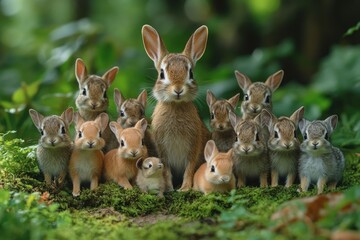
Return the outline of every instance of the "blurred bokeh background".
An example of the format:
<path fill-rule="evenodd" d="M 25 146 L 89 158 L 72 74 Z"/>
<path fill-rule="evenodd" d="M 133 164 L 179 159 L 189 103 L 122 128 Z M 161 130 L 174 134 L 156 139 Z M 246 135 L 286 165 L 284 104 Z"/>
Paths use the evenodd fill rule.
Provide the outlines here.
<path fill-rule="evenodd" d="M 206 90 L 211 89 L 218 98 L 229 98 L 240 91 L 234 75 L 234 69 L 247 75 L 254 81 L 264 81 L 269 75 L 283 68 L 285 73 L 282 85 L 274 94 L 274 111 L 276 115 L 289 115 L 301 106 L 305 105 L 305 116 L 310 119 L 324 118 L 331 114 L 339 114 L 341 123 L 334 139 L 339 146 L 352 148 L 360 146 L 360 34 L 360 0 L 302 0 L 296 1 L 274 0 L 187 0 L 183 1 L 155 0 L 144 1 L 138 0 L 0 0 L 0 132 L 16 130 L 15 136 L 25 139 L 27 144 L 35 144 L 39 136 L 28 115 L 28 108 L 34 108 L 45 115 L 59 114 L 68 106 L 74 106 L 78 88 L 74 73 L 75 58 L 81 57 L 87 65 L 90 73 L 101 75 L 112 66 L 119 66 L 120 71 L 108 94 L 110 99 L 110 116 L 114 120 L 117 116 L 113 101 L 113 89 L 118 87 L 126 98 L 135 97 L 145 88 L 150 93 L 157 75 L 152 62 L 144 52 L 141 36 L 142 24 L 149 24 L 156 28 L 170 51 L 181 52 L 187 40 L 196 28 L 204 24 L 209 27 L 209 38 L 206 52 L 197 65 L 194 74 L 200 87 L 199 96 L 196 103 L 206 123 L 209 115 L 205 97 Z M 150 118 L 155 101 L 149 98 L 147 114 Z"/>

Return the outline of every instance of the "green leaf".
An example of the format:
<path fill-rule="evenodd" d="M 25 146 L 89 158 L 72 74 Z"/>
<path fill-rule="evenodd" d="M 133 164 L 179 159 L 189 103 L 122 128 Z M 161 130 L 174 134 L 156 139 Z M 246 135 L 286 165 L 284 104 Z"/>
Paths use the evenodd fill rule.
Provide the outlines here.
<path fill-rule="evenodd" d="M 38 91 L 40 83 L 40 81 L 35 81 L 29 85 L 23 82 L 20 88 L 15 91 L 12 97 L 13 102 L 21 104 L 22 103 L 27 103 L 35 96 Z"/>

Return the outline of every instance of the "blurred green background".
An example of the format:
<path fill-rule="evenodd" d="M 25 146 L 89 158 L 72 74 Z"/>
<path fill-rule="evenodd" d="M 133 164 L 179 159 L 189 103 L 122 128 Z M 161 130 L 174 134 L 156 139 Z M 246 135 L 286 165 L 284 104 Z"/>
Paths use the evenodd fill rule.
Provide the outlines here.
<path fill-rule="evenodd" d="M 283 0 L 188 0 L 184 1 L 154 0 L 145 1 L 137 0 L 0 0 L 0 132 L 16 130 L 15 136 L 25 139 L 27 145 L 36 143 L 39 136 L 28 115 L 28 108 L 34 108 L 45 115 L 59 114 L 70 105 L 74 107 L 78 88 L 74 73 L 75 58 L 82 57 L 91 73 L 100 75 L 113 66 L 119 66 L 119 73 L 109 92 L 111 120 L 117 117 L 113 100 L 113 88 L 118 87 L 126 98 L 135 97 L 145 88 L 150 93 L 157 75 L 152 62 L 143 49 L 141 34 L 142 24 L 149 24 L 156 28 L 170 51 L 181 52 L 187 40 L 197 27 L 204 24 L 209 27 L 209 38 L 206 52 L 197 65 L 194 74 L 200 87 L 197 104 L 204 121 L 208 121 L 208 109 L 205 99 L 206 90 L 211 89 L 218 98 L 228 98 L 241 91 L 234 76 L 234 69 L 247 75 L 254 81 L 264 81 L 270 75 L 280 69 L 284 69 L 285 73 L 282 85 L 274 94 L 274 111 L 276 115 L 289 115 L 301 106 L 305 105 L 305 117 L 311 119 L 324 118 L 331 114 L 340 114 L 340 124 L 334 138 L 334 143 L 344 148 L 360 148 L 360 115 L 359 110 L 360 94 L 360 14 L 360 1 L 320 0 L 287 1 Z M 146 115 L 150 116 L 156 100 L 150 97 Z"/>

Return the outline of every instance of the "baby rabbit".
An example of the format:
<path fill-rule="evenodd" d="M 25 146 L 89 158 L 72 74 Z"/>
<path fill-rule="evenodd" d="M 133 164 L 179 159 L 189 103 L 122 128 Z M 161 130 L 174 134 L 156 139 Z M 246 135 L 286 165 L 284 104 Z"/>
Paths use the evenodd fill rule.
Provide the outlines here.
<path fill-rule="evenodd" d="M 43 172 L 46 183 L 49 187 L 52 183 L 52 179 L 54 179 L 55 186 L 60 185 L 61 186 L 66 176 L 68 168 L 68 164 L 72 149 L 72 142 L 69 133 L 69 126 L 73 120 L 73 108 L 70 107 L 63 112 L 60 117 L 55 115 L 45 117 L 32 108 L 29 111 L 30 116 L 34 124 L 40 132 L 41 136 L 36 152 L 39 168 Z"/>
<path fill-rule="evenodd" d="M 78 58 L 75 64 L 75 72 L 76 78 L 79 84 L 79 94 L 76 100 L 76 105 L 78 109 L 80 116 L 86 121 L 90 121 L 94 120 L 101 112 L 106 112 L 109 104 L 109 101 L 107 95 L 107 90 L 110 86 L 114 80 L 118 71 L 118 67 L 114 67 L 107 71 L 102 77 L 95 75 L 89 75 L 85 64 L 82 59 Z M 104 150 L 106 152 L 117 147 L 117 142 L 116 138 L 112 133 L 108 126 L 104 132 L 102 136 L 106 143 Z"/>
<path fill-rule="evenodd" d="M 232 125 L 237 135 L 236 140 L 233 146 L 233 152 L 232 157 L 235 167 L 235 174 L 238 180 L 237 185 L 239 188 L 246 185 L 246 177 L 259 177 L 261 187 L 268 187 L 268 174 L 270 165 L 267 152 L 266 138 L 262 126 L 262 118 L 260 114 L 252 120 L 252 119 L 243 120 L 234 113 L 229 111 L 229 117 Z"/>
<path fill-rule="evenodd" d="M 252 83 L 252 82 L 248 77 L 241 73 L 237 71 L 235 71 L 236 78 L 238 83 L 244 94 L 244 99 L 241 105 L 241 110 L 243 119 L 252 119 L 256 117 L 260 113 L 262 109 L 267 109 L 270 113 L 272 110 L 272 95 L 275 90 L 280 86 L 283 76 L 284 72 L 281 70 L 268 77 L 265 83 L 260 82 L 256 82 Z"/>
<path fill-rule="evenodd" d="M 163 170 L 163 164 L 159 158 L 153 157 L 149 157 L 145 159 L 141 158 L 136 162 L 136 164 L 138 171 L 136 179 L 136 183 L 143 192 L 148 193 L 157 193 L 158 196 L 162 198 L 166 187 Z"/>
<path fill-rule="evenodd" d="M 303 118 L 304 112 L 304 107 L 301 107 L 293 113 L 290 117 L 284 117 L 276 118 L 273 114 L 264 109 L 262 111 L 264 123 L 269 127 L 270 137 L 268 141 L 268 146 L 269 154 L 271 165 L 271 186 L 275 188 L 278 184 L 278 176 L 287 176 L 286 181 L 285 187 L 290 187 L 293 183 L 295 179 L 297 173 L 299 154 L 300 156 L 300 144 L 296 133 L 299 121 Z"/>
<path fill-rule="evenodd" d="M 144 89 L 139 95 L 137 99 L 131 99 L 133 98 L 126 99 L 122 96 L 121 92 L 116 88 L 114 90 L 114 99 L 117 109 L 119 116 L 117 122 L 124 128 L 134 127 L 135 124 L 140 120 L 145 117 L 145 110 L 147 99 L 147 93 Z M 156 145 L 154 141 L 153 137 L 149 129 L 146 129 L 144 137 L 144 143 L 147 147 L 149 156 L 156 157 L 158 156 Z"/>
<path fill-rule="evenodd" d="M 153 94 L 157 101 L 152 117 L 152 124 L 155 141 L 159 152 L 159 156 L 164 162 L 165 169 L 171 168 L 171 173 L 167 169 L 167 182 L 171 183 L 171 174 L 174 174 L 174 184 L 182 183 L 180 190 L 185 191 L 191 189 L 194 174 L 196 169 L 203 160 L 203 149 L 210 136 L 209 132 L 201 119 L 193 102 L 197 95 L 197 84 L 194 77 L 193 71 L 196 63 L 202 56 L 205 50 L 208 36 L 208 30 L 206 26 L 202 26 L 195 31 L 188 41 L 182 53 L 169 53 L 159 35 L 155 29 L 148 25 L 144 25 L 142 29 L 143 43 L 147 54 L 153 61 L 158 73 L 158 78 L 153 89 Z M 172 183 L 166 189 L 172 190 Z"/>
<path fill-rule="evenodd" d="M 98 183 L 101 176 L 103 167 L 104 155 L 101 150 L 104 146 L 105 142 L 102 135 L 108 124 L 108 115 L 105 113 L 100 113 L 98 117 L 93 121 L 86 121 L 81 117 L 79 113 L 75 113 L 74 118 L 76 134 L 74 148 L 69 165 L 69 170 L 73 185 L 73 189 L 72 193 L 74 197 L 80 195 L 80 185 L 82 181 L 91 181 L 90 189 L 94 190 L 98 187 Z"/>
<path fill-rule="evenodd" d="M 124 129 L 120 124 L 114 121 L 110 122 L 110 128 L 116 136 L 120 145 L 118 149 L 114 149 L 107 153 L 105 157 L 104 176 L 107 181 L 113 181 L 117 183 L 121 186 L 126 189 L 132 189 L 132 183 L 134 183 L 138 171 L 136 165 L 136 161 L 140 158 L 147 158 L 148 156 L 146 147 L 143 141 L 145 131 L 147 127 L 147 121 L 144 119 L 142 119 L 136 123 L 134 127 Z"/>
<path fill-rule="evenodd" d="M 210 110 L 210 125 L 213 130 L 211 134 L 211 139 L 215 141 L 217 147 L 220 152 L 226 152 L 231 149 L 236 137 L 236 134 L 234 130 L 231 125 L 228 112 L 230 111 L 234 112 L 237 104 L 239 100 L 239 94 L 237 94 L 228 100 L 217 100 L 211 91 L 207 90 L 207 96 L 206 100 Z"/>
<path fill-rule="evenodd" d="M 209 140 L 206 145 L 204 151 L 206 162 L 202 164 L 196 172 L 194 176 L 194 180 L 193 189 L 203 192 L 204 194 L 208 194 L 214 192 L 222 192 L 229 191 L 235 188 L 235 178 L 233 172 L 232 150 L 231 149 L 226 153 L 219 153 L 215 143 L 213 140 Z"/>
<path fill-rule="evenodd" d="M 335 189 L 338 182 L 341 180 L 345 163 L 344 155 L 339 149 L 331 145 L 330 141 L 330 137 L 337 124 L 338 120 L 337 115 L 333 115 L 322 121 L 318 120 L 311 122 L 303 118 L 299 123 L 299 127 L 303 136 L 304 141 L 301 143 L 300 148 L 301 152 L 299 170 L 301 184 L 301 190 L 306 192 L 311 182 L 317 182 L 317 194 L 322 194 L 325 184 L 328 184 L 329 189 Z"/>

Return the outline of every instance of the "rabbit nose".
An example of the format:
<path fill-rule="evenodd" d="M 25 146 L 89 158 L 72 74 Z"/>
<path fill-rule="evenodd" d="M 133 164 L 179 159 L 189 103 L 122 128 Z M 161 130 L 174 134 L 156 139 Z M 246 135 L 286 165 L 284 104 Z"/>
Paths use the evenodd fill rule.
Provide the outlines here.
<path fill-rule="evenodd" d="M 132 157 L 136 157 L 138 153 L 138 151 L 136 150 L 131 150 L 130 153 L 132 156 Z"/>
<path fill-rule="evenodd" d="M 224 126 L 220 124 L 219 127 L 220 130 L 224 130 Z"/>
<path fill-rule="evenodd" d="M 250 150 L 250 148 L 248 147 L 242 147 L 242 150 L 247 154 Z"/>
<path fill-rule="evenodd" d="M 55 146 L 56 141 L 57 143 L 56 139 L 51 139 L 50 142 L 52 146 Z"/>
<path fill-rule="evenodd" d="M 97 106 L 97 103 L 91 102 L 91 106 L 94 110 Z"/>
<path fill-rule="evenodd" d="M 229 182 L 230 178 L 229 176 L 222 176 L 221 179 L 222 182 Z"/>
<path fill-rule="evenodd" d="M 183 89 L 179 90 L 175 90 L 174 88 L 174 92 L 177 96 L 178 99 L 180 96 L 184 91 Z"/>
<path fill-rule="evenodd" d="M 288 149 L 293 145 L 290 143 L 285 143 L 284 146 L 285 147 Z"/>
<path fill-rule="evenodd" d="M 94 146 L 94 142 L 87 142 L 87 143 L 90 149 L 91 148 Z"/>
<path fill-rule="evenodd" d="M 253 113 L 257 113 L 260 109 L 260 107 L 258 106 L 252 106 L 251 109 L 253 112 Z"/>
<path fill-rule="evenodd" d="M 312 144 L 315 150 L 316 148 L 317 150 L 317 146 L 319 145 L 319 142 L 312 142 Z"/>

